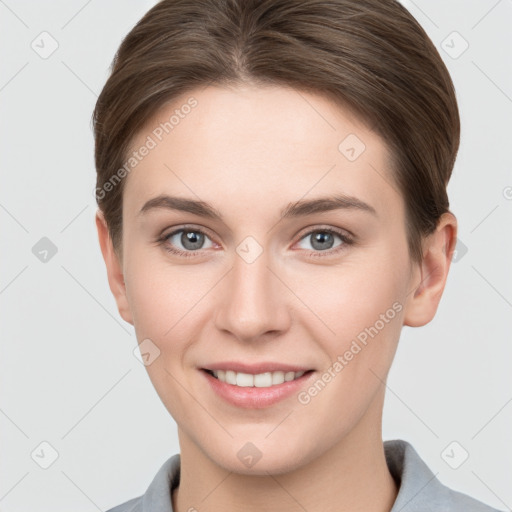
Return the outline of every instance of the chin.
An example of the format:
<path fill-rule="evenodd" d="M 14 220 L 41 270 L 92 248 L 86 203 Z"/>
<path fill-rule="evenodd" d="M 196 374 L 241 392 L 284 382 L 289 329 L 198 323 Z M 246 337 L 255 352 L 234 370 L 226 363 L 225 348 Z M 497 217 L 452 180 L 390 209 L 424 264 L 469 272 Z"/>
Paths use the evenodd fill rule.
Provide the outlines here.
<path fill-rule="evenodd" d="M 308 463 L 314 456 L 314 452 L 309 452 L 303 442 L 295 442 L 282 436 L 274 440 L 264 439 L 264 435 L 251 442 L 247 436 L 242 440 L 238 438 L 231 439 L 225 445 L 217 444 L 212 448 L 202 449 L 215 464 L 230 472 L 247 475 L 256 475 L 281 474 L 296 470 Z M 315 450 L 319 448 L 311 447 Z"/>

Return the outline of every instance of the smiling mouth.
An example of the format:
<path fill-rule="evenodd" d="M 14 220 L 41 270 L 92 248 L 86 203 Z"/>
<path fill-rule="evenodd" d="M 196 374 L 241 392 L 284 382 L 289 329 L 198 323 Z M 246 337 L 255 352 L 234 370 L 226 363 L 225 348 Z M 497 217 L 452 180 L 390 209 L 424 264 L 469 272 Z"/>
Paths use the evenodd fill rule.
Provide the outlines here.
<path fill-rule="evenodd" d="M 303 375 L 310 374 L 313 370 L 294 372 L 292 371 L 288 372 L 280 371 L 268 372 L 257 374 L 253 374 L 231 371 L 233 370 L 212 370 L 204 369 L 204 371 L 220 381 L 229 384 L 240 387 L 253 387 L 266 388 L 275 386 L 301 378 Z"/>

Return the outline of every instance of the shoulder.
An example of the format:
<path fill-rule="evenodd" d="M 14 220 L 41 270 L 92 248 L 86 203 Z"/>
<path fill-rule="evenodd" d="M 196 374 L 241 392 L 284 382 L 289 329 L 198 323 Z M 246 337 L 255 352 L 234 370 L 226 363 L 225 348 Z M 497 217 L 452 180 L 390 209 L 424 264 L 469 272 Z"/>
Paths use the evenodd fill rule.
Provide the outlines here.
<path fill-rule="evenodd" d="M 451 505 L 448 510 L 452 511 L 477 512 L 503 512 L 489 506 L 484 503 L 473 498 L 463 493 L 449 489 L 447 488 L 449 492 L 449 501 Z"/>
<path fill-rule="evenodd" d="M 107 512 L 142 512 L 142 496 L 135 498 L 131 499 L 106 511 Z"/>
<path fill-rule="evenodd" d="M 175 454 L 165 461 L 156 474 L 143 495 L 131 499 L 106 511 L 107 512 L 141 512 L 146 511 L 173 512 L 171 495 L 173 488 L 179 484 L 180 470 L 180 454 Z"/>
<path fill-rule="evenodd" d="M 384 442 L 384 447 L 386 459 L 389 469 L 399 488 L 397 497 L 391 512 L 397 512 L 401 510 L 409 512 L 423 512 L 427 511 L 444 512 L 500 512 L 499 510 L 491 507 L 463 493 L 450 489 L 439 481 L 409 442 L 398 439 Z"/>

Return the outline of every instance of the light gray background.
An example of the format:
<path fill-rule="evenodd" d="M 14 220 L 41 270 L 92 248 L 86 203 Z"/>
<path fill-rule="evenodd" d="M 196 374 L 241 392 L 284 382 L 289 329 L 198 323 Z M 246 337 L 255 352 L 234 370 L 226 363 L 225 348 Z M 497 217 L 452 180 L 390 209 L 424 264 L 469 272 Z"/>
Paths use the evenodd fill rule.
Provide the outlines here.
<path fill-rule="evenodd" d="M 0 222 L 2 227 L 0 288 L 1 324 L 0 386 L 0 510 L 4 512 L 70 510 L 88 512 L 104 510 L 143 493 L 162 463 L 179 450 L 175 424 L 155 393 L 143 366 L 133 354 L 136 343 L 133 327 L 122 320 L 109 290 L 95 228 L 93 141 L 90 118 L 97 97 L 108 75 L 108 68 L 121 39 L 153 4 L 153 0 L 28 1 L 0 0 L 1 64 L 0 86 L 1 154 Z M 421 329 L 404 328 L 398 352 L 389 377 L 384 416 L 384 439 L 400 438 L 410 441 L 442 483 L 503 510 L 512 507 L 512 387 L 510 378 L 512 291 L 512 180 L 510 151 L 512 136 L 512 0 L 418 0 L 404 2 L 440 50 L 455 82 L 462 121 L 461 147 L 449 189 L 451 207 L 459 221 L 459 248 L 436 319 Z M 42 237 L 50 238 L 58 252 L 43 263 L 31 250 Z M 451 442 L 457 441 L 450 461 L 453 466 L 466 450 L 470 457 L 456 470 L 441 455 Z M 34 40 L 40 53 L 51 49 L 52 40 L 39 35 L 45 30 L 59 43 L 55 52 L 45 59 L 30 47 Z M 39 465 L 51 462 L 51 448 L 41 442 L 49 443 L 59 456 L 46 470 Z M 464 42 L 470 46 L 458 57 Z"/>

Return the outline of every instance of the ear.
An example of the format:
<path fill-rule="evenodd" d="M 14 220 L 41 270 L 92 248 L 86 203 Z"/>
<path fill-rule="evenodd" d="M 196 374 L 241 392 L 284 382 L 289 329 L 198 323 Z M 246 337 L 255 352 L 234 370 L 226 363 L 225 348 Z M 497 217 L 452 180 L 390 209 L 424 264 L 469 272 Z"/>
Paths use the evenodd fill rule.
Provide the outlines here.
<path fill-rule="evenodd" d="M 108 229 L 107 224 L 101 210 L 98 209 L 95 218 L 99 241 L 104 261 L 105 261 L 108 279 L 110 289 L 116 301 L 119 312 L 122 318 L 129 323 L 133 325 L 133 320 L 126 293 L 126 288 L 122 268 L 118 256 L 114 250 L 113 244 Z"/>
<path fill-rule="evenodd" d="M 436 231 L 427 237 L 424 242 L 423 259 L 420 265 L 416 269 L 412 283 L 414 288 L 409 294 L 405 309 L 404 320 L 404 325 L 415 327 L 423 326 L 431 321 L 435 315 L 444 290 L 450 266 L 457 239 L 457 220 L 450 211 L 441 216 Z"/>

